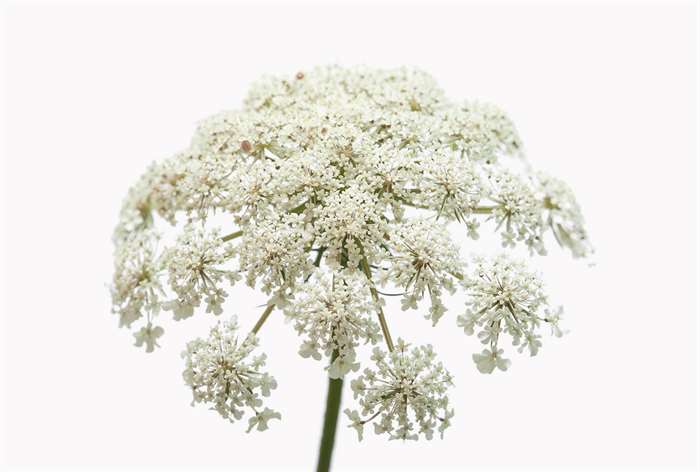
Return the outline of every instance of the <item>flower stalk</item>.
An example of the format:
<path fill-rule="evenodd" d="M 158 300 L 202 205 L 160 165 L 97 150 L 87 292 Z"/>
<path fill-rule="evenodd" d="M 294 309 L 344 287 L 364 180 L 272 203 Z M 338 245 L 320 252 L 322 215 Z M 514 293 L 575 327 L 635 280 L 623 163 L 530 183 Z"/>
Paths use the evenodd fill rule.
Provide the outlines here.
<path fill-rule="evenodd" d="M 336 432 L 342 397 L 343 383 L 343 378 L 335 379 L 329 378 L 322 432 L 320 444 L 316 472 L 328 472 L 331 466 L 332 456 L 335 443 Z M 336 354 L 331 357 L 331 362 L 335 361 Z"/>

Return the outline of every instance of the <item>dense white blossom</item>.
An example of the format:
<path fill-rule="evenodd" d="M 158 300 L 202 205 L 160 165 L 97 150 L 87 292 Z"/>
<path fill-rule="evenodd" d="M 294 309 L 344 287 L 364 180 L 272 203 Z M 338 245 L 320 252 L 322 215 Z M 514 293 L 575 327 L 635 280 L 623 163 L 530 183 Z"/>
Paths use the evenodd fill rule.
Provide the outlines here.
<path fill-rule="evenodd" d="M 508 248 L 514 247 L 516 241 L 522 241 L 532 250 L 544 255 L 545 252 L 541 237 L 542 231 L 542 202 L 537 199 L 534 191 L 526 180 L 519 176 L 508 171 L 498 171 L 490 173 L 488 181 L 487 200 L 495 205 L 491 210 L 491 214 L 488 219 L 496 221 L 496 231 L 501 230 L 502 246 Z"/>
<path fill-rule="evenodd" d="M 482 343 L 489 347 L 480 354 L 474 354 L 473 359 L 481 373 L 492 373 L 495 367 L 505 371 L 511 362 L 502 357 L 503 350 L 498 348 L 501 335 L 509 335 L 512 339 L 512 343 L 522 353 L 526 348 L 531 356 L 536 355 L 542 345 L 540 330 L 542 323 L 549 324 L 556 335 L 561 337 L 561 331 L 558 324 L 562 310 L 553 313 L 544 291 L 543 283 L 537 274 L 528 270 L 525 262 L 502 255 L 488 259 L 478 258 L 475 262 L 474 273 L 465 282 L 469 298 L 466 312 L 458 317 L 458 325 L 463 328 L 466 334 L 473 335 L 476 330 Z"/>
<path fill-rule="evenodd" d="M 343 265 L 357 267 L 363 255 L 363 248 L 375 249 L 382 243 L 386 229 L 386 225 L 376 197 L 361 185 L 354 185 L 339 192 L 331 193 L 326 199 L 323 206 L 316 207 L 316 215 L 315 230 L 318 235 L 318 244 L 328 248 L 329 263 L 333 263 L 337 266 Z"/>
<path fill-rule="evenodd" d="M 247 284 L 253 288 L 258 280 L 262 282 L 262 288 L 264 292 L 269 293 L 274 289 L 294 287 L 298 278 L 309 273 L 312 267 L 308 252 L 312 239 L 311 229 L 307 228 L 302 215 L 292 214 L 280 214 L 272 213 L 266 218 L 258 219 L 242 237 L 241 243 L 238 249 L 240 270 L 245 273 Z"/>
<path fill-rule="evenodd" d="M 164 307 L 173 310 L 176 319 L 186 318 L 192 315 L 195 308 L 200 306 L 202 300 L 206 303 L 206 311 L 219 315 L 223 312 L 222 305 L 228 293 L 220 286 L 225 282 L 232 284 L 240 277 L 236 271 L 224 269 L 223 265 L 233 256 L 231 249 L 221 238 L 217 229 L 209 231 L 189 225 L 178 238 L 176 245 L 166 250 L 163 256 L 164 263 L 167 269 L 169 285 L 177 296 Z"/>
<path fill-rule="evenodd" d="M 351 422 L 350 426 L 357 430 L 359 439 L 362 439 L 364 425 L 373 421 L 375 434 L 387 434 L 392 439 L 402 439 L 417 440 L 420 433 L 427 439 L 432 439 L 436 427 L 442 438 L 443 431 L 450 425 L 450 419 L 453 415 L 446 392 L 452 384 L 452 378 L 439 361 L 430 345 L 411 348 L 400 338 L 395 349 L 388 353 L 375 346 L 371 359 L 376 364 L 376 369 L 366 368 L 363 373 L 350 383 L 355 399 L 359 400 L 360 411 L 348 409 L 344 410 Z"/>
<path fill-rule="evenodd" d="M 460 152 L 461 156 L 473 160 L 482 160 L 493 162 L 501 156 L 519 156 L 522 152 L 522 144 L 514 124 L 502 109 L 492 104 L 474 101 L 465 103 L 451 109 L 446 115 L 444 130 L 450 138 L 448 142 L 452 148 Z"/>
<path fill-rule="evenodd" d="M 160 309 L 160 305 L 164 293 L 160 278 L 162 270 L 162 263 L 156 254 L 159 238 L 158 234 L 151 231 L 133 232 L 129 237 L 118 246 L 115 252 L 115 267 L 111 292 L 112 294 L 113 312 L 119 316 L 119 325 L 129 327 L 135 321 L 146 315 L 157 314 Z"/>
<path fill-rule="evenodd" d="M 322 353 L 332 360 L 328 368 L 330 378 L 340 378 L 352 370 L 356 370 L 360 366 L 355 361 L 355 348 L 361 343 L 375 343 L 381 338 L 380 329 L 375 320 L 371 318 L 375 312 L 367 282 L 362 274 L 343 272 L 333 275 L 319 272 L 312 279 L 312 283 L 305 284 L 297 298 L 289 304 L 285 312 L 292 321 L 296 330 L 303 338 L 299 352 L 302 357 L 311 357 L 319 361 Z"/>
<path fill-rule="evenodd" d="M 252 334 L 239 339 L 237 321 L 234 315 L 229 321 L 219 322 L 212 328 L 207 339 L 199 338 L 189 342 L 183 354 L 186 364 L 183 376 L 186 384 L 192 388 L 193 403 L 207 403 L 223 417 L 233 422 L 242 419 L 246 409 L 252 411 L 252 416 L 249 420 L 249 432 L 254 426 L 259 431 L 265 430 L 270 419 L 280 419 L 281 415 L 266 407 L 263 410 L 263 397 L 269 397 L 272 390 L 278 387 L 275 379 L 261 369 L 265 366 L 266 354 L 251 355 L 258 344 L 257 338 Z"/>
<path fill-rule="evenodd" d="M 474 209 L 481 199 L 483 191 L 481 180 L 474 166 L 468 161 L 453 155 L 446 155 L 436 154 L 425 158 L 421 163 L 421 172 L 418 178 L 418 191 L 413 197 L 413 202 L 435 211 L 438 216 L 463 222 Z"/>
<path fill-rule="evenodd" d="M 443 289 L 453 294 L 455 290 L 455 281 L 462 277 L 463 263 L 459 257 L 459 249 L 451 240 L 445 226 L 432 220 L 422 219 L 413 219 L 405 222 L 392 229 L 389 242 L 391 255 L 389 268 L 383 278 L 402 288 L 405 292 L 402 305 L 404 309 L 411 308 L 416 309 L 418 301 L 422 300 L 427 291 L 431 302 L 430 309 L 426 317 L 436 324 L 446 310 L 442 300 Z"/>
<path fill-rule="evenodd" d="M 149 166 L 124 197 L 112 239 L 115 245 L 112 308 L 121 325 L 132 328 L 134 344 L 150 352 L 164 343 L 159 312 L 172 311 L 177 321 L 203 311 L 220 314 L 227 310 L 230 286 L 240 279 L 267 294 L 266 309 L 239 343 L 234 322 L 217 325 L 209 338 L 188 344 L 186 379 L 198 402 L 211 403 L 225 418 L 240 419 L 244 409 L 252 410 L 247 429 L 263 430 L 280 415 L 260 403 L 275 384 L 271 377 L 260 372 L 265 357 L 249 357 L 262 326 L 274 310 L 283 311 L 300 338 L 300 355 L 323 361 L 330 377 L 337 380 L 360 368 L 364 344 L 385 343 L 389 353 L 374 349 L 375 370 L 368 369 L 352 384 L 361 410 L 347 410 L 350 421 L 361 437 L 366 422 L 374 422 L 376 431 L 397 438 L 431 437 L 436 427 L 441 434 L 452 416 L 445 391 L 451 380 L 428 346 L 409 350 L 403 342 L 394 345 L 390 332 L 399 329 L 403 317 L 386 303 L 386 296 L 400 296 L 402 310 L 419 310 L 433 325 L 447 313 L 446 297 L 462 288 L 468 296 L 467 310 L 457 320 L 467 334 L 476 334 L 483 345 L 471 356 L 479 371 L 487 373 L 510 366 L 499 340 L 507 334 L 517 349 L 535 355 L 541 347 L 540 327 L 548 325 L 553 335 L 560 336 L 561 308 L 549 306 L 540 279 L 524 265 L 505 256 L 477 260 L 471 268 L 463 263 L 458 245 L 451 240 L 448 225 L 457 222 L 474 248 L 482 235 L 495 230 L 505 251 L 528 249 L 532 256 L 546 254 L 545 242 L 554 239 L 576 258 L 593 253 L 580 208 L 571 189 L 560 180 L 535 170 L 524 154 L 524 146 L 513 122 L 500 107 L 481 101 L 450 101 L 429 73 L 409 68 L 387 69 L 329 66 L 262 78 L 251 86 L 240 110 L 226 110 L 200 121 L 188 148 Z"/>

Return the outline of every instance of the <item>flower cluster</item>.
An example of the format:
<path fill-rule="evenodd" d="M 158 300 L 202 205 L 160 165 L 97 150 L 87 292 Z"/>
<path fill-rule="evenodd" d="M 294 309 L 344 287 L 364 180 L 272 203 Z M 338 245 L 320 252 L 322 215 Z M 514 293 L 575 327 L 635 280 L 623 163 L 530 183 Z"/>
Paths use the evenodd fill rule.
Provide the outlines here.
<path fill-rule="evenodd" d="M 441 298 L 443 288 L 453 294 L 455 290 L 455 280 L 462 277 L 463 262 L 459 258 L 459 251 L 456 245 L 452 242 L 445 226 L 427 219 L 415 219 L 397 226 L 390 236 L 390 266 L 383 277 L 383 281 L 390 280 L 405 290 L 402 305 L 404 309 L 417 309 L 417 302 L 421 300 L 427 290 L 431 301 L 430 309 L 426 317 L 432 320 L 434 326 L 446 310 Z"/>
<path fill-rule="evenodd" d="M 294 288 L 296 283 L 299 278 L 309 273 L 313 267 L 308 255 L 308 247 L 311 242 L 311 233 L 306 229 L 303 216 L 295 214 L 280 214 L 274 213 L 268 217 L 256 220 L 247 233 L 243 235 L 239 248 L 239 258 L 241 271 L 245 273 L 247 284 L 254 288 L 257 281 L 261 281 L 263 291 L 268 294 L 274 289 Z"/>
<path fill-rule="evenodd" d="M 178 238 L 176 245 L 166 250 L 163 256 L 164 264 L 167 269 L 170 286 L 176 295 L 175 299 L 163 305 L 173 311 L 176 319 L 182 319 L 193 315 L 194 309 L 200 306 L 202 299 L 206 304 L 206 311 L 219 315 L 223 312 L 222 306 L 227 294 L 220 286 L 224 279 L 232 285 L 239 277 L 238 272 L 221 268 L 233 255 L 230 248 L 224 242 L 220 236 L 218 229 L 206 232 L 200 228 L 188 226 Z"/>
<path fill-rule="evenodd" d="M 474 276 L 465 283 L 469 297 L 466 312 L 458 317 L 458 325 L 463 328 L 466 334 L 471 335 L 477 330 L 479 340 L 488 347 L 479 354 L 474 354 L 473 359 L 479 371 L 483 373 L 492 373 L 497 366 L 501 371 L 508 368 L 510 361 L 502 357 L 503 349 L 499 349 L 499 341 L 502 334 L 511 336 L 513 345 L 522 353 L 526 348 L 531 356 L 535 356 L 542 344 L 539 332 L 542 323 L 549 324 L 556 335 L 560 337 L 562 333 L 558 325 L 562 310 L 553 311 L 548 303 L 541 279 L 534 273 L 528 270 L 524 262 L 503 255 L 488 259 L 478 258 L 475 262 Z"/>
<path fill-rule="evenodd" d="M 276 379 L 260 370 L 265 366 L 266 356 L 262 354 L 251 357 L 251 353 L 258 345 L 257 337 L 250 335 L 239 341 L 237 334 L 238 327 L 235 315 L 229 321 L 217 323 L 211 330 L 208 339 L 198 338 L 188 343 L 183 355 L 186 365 L 183 375 L 186 384 L 192 388 L 193 403 L 209 403 L 224 418 L 232 422 L 240 420 L 248 408 L 254 414 L 249 420 L 248 432 L 255 427 L 260 431 L 267 429 L 268 420 L 275 418 L 280 419 L 282 415 L 266 407 L 262 410 L 263 402 L 262 397 L 269 397 L 271 391 L 277 387 Z"/>
<path fill-rule="evenodd" d="M 522 241 L 533 251 L 544 254 L 545 250 L 542 243 L 541 214 L 541 204 L 536 198 L 533 190 L 524 179 L 509 172 L 500 172 L 489 176 L 490 189 L 487 199 L 495 204 L 488 219 L 495 220 L 497 230 L 501 229 L 502 246 L 506 248 L 515 247 L 515 241 Z"/>
<path fill-rule="evenodd" d="M 269 315 L 283 310 L 301 339 L 300 356 L 327 360 L 327 375 L 338 380 L 359 370 L 361 345 L 383 343 L 389 352 L 374 349 L 375 371 L 367 369 L 352 383 L 361 408 L 348 414 L 360 434 L 365 423 L 373 420 L 376 431 L 397 438 L 432 437 L 435 427 L 441 434 L 453 413 L 447 406 L 446 388 L 452 381 L 429 347 L 408 349 L 402 340 L 395 346 L 390 333 L 401 320 L 386 310 L 385 296 L 400 296 L 403 310 L 417 310 L 434 325 L 446 316 L 445 296 L 464 289 L 469 297 L 468 308 L 457 320 L 468 335 L 476 331 L 486 349 L 472 357 L 481 373 L 509 367 L 498 341 L 506 333 L 519 350 L 536 354 L 541 344 L 538 328 L 546 323 L 557 335 L 560 312 L 549 307 L 540 280 L 522 263 L 503 257 L 478 260 L 470 271 L 450 235 L 448 224 L 459 225 L 474 244 L 490 229 L 500 236 L 504 250 L 527 248 L 532 256 L 545 254 L 551 239 L 579 258 L 592 254 L 581 211 L 572 191 L 564 182 L 535 170 L 525 156 L 523 144 L 511 119 L 497 106 L 482 102 L 451 102 L 429 74 L 409 68 L 386 70 L 329 66 L 280 77 L 264 77 L 252 86 L 240 110 L 220 112 L 200 122 L 188 148 L 165 160 L 151 165 L 126 194 L 113 237 L 116 249 L 111 308 L 122 326 L 134 329 L 135 344 L 149 352 L 163 344 L 164 329 L 156 320 L 167 311 L 180 321 L 202 310 L 217 315 L 224 313 L 231 286 L 241 280 L 269 296 L 265 311 L 239 343 L 236 322 L 217 324 L 209 338 L 188 344 L 186 379 L 197 401 L 210 403 L 226 418 L 239 419 L 246 408 L 254 412 L 249 427 L 261 430 L 279 414 L 261 406 L 261 400 L 275 385 L 273 378 L 259 372 L 265 357 L 248 358 Z"/>
<path fill-rule="evenodd" d="M 361 376 L 350 382 L 355 399 L 359 399 L 360 411 L 348 409 L 344 410 L 361 441 L 365 424 L 373 422 L 375 434 L 387 434 L 392 439 L 402 439 L 417 440 L 420 433 L 427 439 L 432 439 L 436 427 L 441 436 L 450 423 L 450 419 L 454 413 L 449 407 L 449 401 L 446 392 L 452 384 L 452 378 L 437 359 L 431 345 L 409 349 L 409 345 L 400 339 L 392 352 L 387 353 L 379 348 L 374 348 L 371 359 L 376 365 L 376 370 L 366 368 Z"/>
<path fill-rule="evenodd" d="M 560 245 L 569 249 L 574 257 L 580 258 L 590 255 L 593 251 L 587 235 L 581 210 L 570 187 L 564 182 L 558 179 L 539 172 L 536 177 L 541 200 L 545 209 L 545 226 L 549 227 Z"/>
<path fill-rule="evenodd" d="M 128 327 L 146 314 L 150 321 L 150 316 L 159 312 L 164 291 L 160 279 L 162 264 L 156 253 L 159 235 L 151 231 L 133 233 L 120 244 L 115 252 L 115 266 L 112 289 L 113 312 L 119 316 L 119 325 Z"/>
<path fill-rule="evenodd" d="M 370 297 L 370 291 L 365 278 L 352 273 L 343 272 L 330 276 L 318 272 L 313 278 L 313 283 L 305 284 L 298 299 L 291 302 L 286 310 L 286 315 L 293 321 L 296 331 L 304 338 L 299 351 L 302 357 L 321 360 L 321 351 L 328 357 L 333 359 L 328 368 L 330 378 L 341 378 L 350 371 L 358 370 L 359 364 L 355 362 L 355 349 L 360 342 L 375 344 L 381 338 L 379 325 L 370 317 L 374 312 L 374 307 Z"/>

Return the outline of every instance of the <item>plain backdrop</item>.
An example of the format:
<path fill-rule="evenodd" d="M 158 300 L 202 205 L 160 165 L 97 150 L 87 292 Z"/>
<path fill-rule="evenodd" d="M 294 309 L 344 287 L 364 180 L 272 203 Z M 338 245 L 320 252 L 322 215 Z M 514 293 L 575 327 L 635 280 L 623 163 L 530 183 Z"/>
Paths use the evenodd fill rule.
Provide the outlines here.
<path fill-rule="evenodd" d="M 213 320 L 204 314 L 184 323 L 165 322 L 163 348 L 150 355 L 134 347 L 130 332 L 118 329 L 107 294 L 112 270 L 111 232 L 127 188 L 148 165 L 187 146 L 197 121 L 220 110 L 238 108 L 250 82 L 264 72 L 292 73 L 323 63 L 419 66 L 434 75 L 453 99 L 476 98 L 501 104 L 516 121 L 532 164 L 568 181 L 578 194 L 597 251 L 594 268 L 572 260 L 550 243 L 552 256 L 531 261 L 544 274 L 552 300 L 566 305 L 566 338 L 549 339 L 538 357 L 514 356 L 511 370 L 489 376 L 478 374 L 469 356 L 479 348 L 478 339 L 465 337 L 453 321 L 463 304 L 458 297 L 450 303 L 451 313 L 434 329 L 416 313 L 390 309 L 392 332 L 415 342 L 431 342 L 457 381 L 450 398 L 458 414 L 442 442 L 390 443 L 370 432 L 361 444 L 341 419 L 335 457 L 336 470 L 438 470 L 606 468 L 692 468 L 697 459 L 697 221 L 696 10 L 693 2 L 623 3 L 360 3 L 149 4 L 97 5 L 11 2 L 3 10 L 4 71 L 2 177 L 2 306 L 2 457 L 8 468 L 67 469 L 310 470 L 315 464 L 326 385 L 322 364 L 298 357 L 296 335 L 277 312 L 260 333 L 271 371 L 280 382 L 270 401 L 284 416 L 264 434 L 244 434 L 245 424 L 229 424 L 204 407 L 189 407 L 190 393 L 182 382 L 180 353 L 186 341 L 206 333 Z M 243 326 L 253 325 L 265 297 L 245 288 L 236 288 L 226 311 L 239 313 Z"/>

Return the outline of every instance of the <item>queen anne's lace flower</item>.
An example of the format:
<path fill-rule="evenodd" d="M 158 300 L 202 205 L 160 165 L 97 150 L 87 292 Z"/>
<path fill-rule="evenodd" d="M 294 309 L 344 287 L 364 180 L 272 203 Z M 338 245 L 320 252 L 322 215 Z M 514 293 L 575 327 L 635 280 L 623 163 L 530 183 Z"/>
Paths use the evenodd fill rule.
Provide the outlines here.
<path fill-rule="evenodd" d="M 133 232 L 138 232 L 150 229 L 153 223 L 155 213 L 174 225 L 176 213 L 187 209 L 185 198 L 191 193 L 182 189 L 182 181 L 190 174 L 188 164 L 192 157 L 190 152 L 184 151 L 159 163 L 151 164 L 147 170 L 129 190 L 120 210 L 120 219 L 113 236 L 115 243 L 120 244 L 130 237 Z"/>
<path fill-rule="evenodd" d="M 293 214 L 271 214 L 266 218 L 258 220 L 242 238 L 241 244 L 238 248 L 241 272 L 246 273 L 246 281 L 252 288 L 259 279 L 262 283 L 263 292 L 269 293 L 274 289 L 293 287 L 299 277 L 308 274 L 312 267 L 308 254 L 308 250 L 311 243 L 312 233 L 305 227 L 304 216 Z"/>
<path fill-rule="evenodd" d="M 477 259 L 473 276 L 465 282 L 469 296 L 466 312 L 458 317 L 458 325 L 463 328 L 466 334 L 473 335 L 477 328 L 480 341 L 489 347 L 480 354 L 474 354 L 473 359 L 481 373 L 492 373 L 495 367 L 505 371 L 510 362 L 502 357 L 503 350 L 497 348 L 502 333 L 512 337 L 513 345 L 518 347 L 519 353 L 527 349 L 532 357 L 536 355 L 541 345 L 539 330 L 543 322 L 551 325 L 555 333 L 560 336 L 561 332 L 558 326 L 560 311 L 553 316 L 544 291 L 542 281 L 535 273 L 528 271 L 524 262 L 501 255 L 491 259 Z"/>
<path fill-rule="evenodd" d="M 421 190 L 414 196 L 413 201 L 436 212 L 437 216 L 464 222 L 469 214 L 474 210 L 481 198 L 483 190 L 479 175 L 473 166 L 467 160 L 451 155 L 438 155 L 427 157 L 422 161 L 417 186 Z"/>
<path fill-rule="evenodd" d="M 118 315 L 120 326 L 129 326 L 144 315 L 156 315 L 159 311 L 164 292 L 160 280 L 160 274 L 162 270 L 162 264 L 156 253 L 159 238 L 158 234 L 151 231 L 133 232 L 130 237 L 119 245 L 115 253 L 115 268 L 111 292 L 113 305 L 112 311 Z"/>
<path fill-rule="evenodd" d="M 175 299 L 164 306 L 173 311 L 176 319 L 182 319 L 191 316 L 204 299 L 207 311 L 218 315 L 222 313 L 222 304 L 228 293 L 220 286 L 224 280 L 232 284 L 241 277 L 236 271 L 221 268 L 233 255 L 231 248 L 220 238 L 218 229 L 209 232 L 193 226 L 188 226 L 183 234 L 179 237 L 175 246 L 165 251 L 163 259 L 168 271 L 170 286 L 176 295 Z"/>
<path fill-rule="evenodd" d="M 430 312 L 425 316 L 435 324 L 446 310 L 441 298 L 443 289 L 453 294 L 455 290 L 454 280 L 462 277 L 463 264 L 459 257 L 459 250 L 451 240 L 446 228 L 437 222 L 424 219 L 409 220 L 392 229 L 390 240 L 391 264 L 384 279 L 390 280 L 405 291 L 402 304 L 404 309 L 417 308 L 417 304 L 428 292 L 431 302 Z"/>
<path fill-rule="evenodd" d="M 247 408 L 253 415 L 249 420 L 249 432 L 254 426 L 259 431 L 267 430 L 267 422 L 272 418 L 280 419 L 281 415 L 266 407 L 262 411 L 263 402 L 262 397 L 269 397 L 272 390 L 278 387 L 275 379 L 261 370 L 265 365 L 266 357 L 264 353 L 251 357 L 251 353 L 258 345 L 257 338 L 252 334 L 240 340 L 237 334 L 238 327 L 235 315 L 229 321 L 217 323 L 211 330 L 208 339 L 196 339 L 188 343 L 183 355 L 187 365 L 182 375 L 186 384 L 191 387 L 193 395 L 193 403 L 209 403 L 223 417 L 233 422 L 242 418 Z"/>
<path fill-rule="evenodd" d="M 231 192 L 227 207 L 235 216 L 238 224 L 246 224 L 262 209 L 266 208 L 274 197 L 272 182 L 272 174 L 276 168 L 266 160 L 256 160 L 247 165 L 240 165 L 231 175 L 232 184 L 235 190 Z"/>
<path fill-rule="evenodd" d="M 362 247 L 378 248 L 384 238 L 386 224 L 379 209 L 376 197 L 366 189 L 359 185 L 350 187 L 340 192 L 330 194 L 325 201 L 323 206 L 317 208 L 317 219 L 315 225 L 315 230 L 319 234 L 317 243 L 328 248 L 329 263 L 333 262 L 338 266 L 343 265 L 356 268 L 363 256 Z"/>
<path fill-rule="evenodd" d="M 584 225 L 584 220 L 580 208 L 570 187 L 564 182 L 540 172 L 536 177 L 543 203 L 545 214 L 545 226 L 551 229 L 557 241 L 561 246 L 569 249 L 574 257 L 584 257 L 593 252 Z"/>
<path fill-rule="evenodd" d="M 538 201 L 533 190 L 525 180 L 508 171 L 493 172 L 489 177 L 489 183 L 488 200 L 496 204 L 491 210 L 490 219 L 496 221 L 496 230 L 502 230 L 502 244 L 504 248 L 515 247 L 515 241 L 522 241 L 533 251 L 544 254 L 545 252 L 541 237 L 542 231 L 542 203 Z"/>
<path fill-rule="evenodd" d="M 461 156 L 472 161 L 483 160 L 492 162 L 502 155 L 516 155 L 522 147 L 520 139 L 513 123 L 501 109 L 492 104 L 477 102 L 467 102 L 458 107 L 451 109 L 446 113 L 444 125 L 441 129 L 447 136 L 447 142 L 452 149 L 458 151 Z"/>
<path fill-rule="evenodd" d="M 441 436 L 446 428 L 450 425 L 449 419 L 453 416 L 446 394 L 447 390 L 452 384 L 452 378 L 437 359 L 431 345 L 410 348 L 400 338 L 393 352 L 387 353 L 378 348 L 374 348 L 372 359 L 376 365 L 376 371 L 368 368 L 359 377 L 350 383 L 355 399 L 359 398 L 360 412 L 346 409 L 345 412 L 351 422 L 350 426 L 357 430 L 359 439 L 362 439 L 363 426 L 368 423 L 374 421 L 375 434 L 388 434 L 391 439 L 404 439 L 417 440 L 420 433 L 427 439 L 432 439 L 436 427 Z"/>
<path fill-rule="evenodd" d="M 390 353 L 374 352 L 377 370 L 368 369 L 352 384 L 362 407 L 347 414 L 361 438 L 365 423 L 373 421 L 376 431 L 397 438 L 431 437 L 436 426 L 442 434 L 452 415 L 445 392 L 450 379 L 428 346 L 409 350 L 402 341 L 395 347 L 390 332 L 402 317 L 388 310 L 385 297 L 400 296 L 402 309 L 424 309 L 419 302 L 430 300 L 425 317 L 435 324 L 446 312 L 445 296 L 463 287 L 470 296 L 467 310 L 457 321 L 467 334 L 476 333 L 486 349 L 472 355 L 479 372 L 505 370 L 510 362 L 498 344 L 504 333 L 512 337 L 517 349 L 535 355 L 541 347 L 540 324 L 547 324 L 558 337 L 561 310 L 548 306 L 539 279 L 522 264 L 503 257 L 477 262 L 472 278 L 466 276 L 457 245 L 452 242 L 446 224 L 456 221 L 463 225 L 472 245 L 487 230 L 495 227 L 505 250 L 524 245 L 534 254 L 545 255 L 544 236 L 549 233 L 576 258 L 592 254 L 581 211 L 570 188 L 559 180 L 532 170 L 513 122 L 500 108 L 484 102 L 451 102 L 429 74 L 408 68 L 386 70 L 332 66 L 261 78 L 249 90 L 242 110 L 221 112 L 200 122 L 188 148 L 150 167 L 125 196 L 114 233 L 115 257 L 112 302 L 121 326 L 133 327 L 134 344 L 150 352 L 161 344 L 164 330 L 155 320 L 161 310 L 173 311 L 176 320 L 191 316 L 198 310 L 222 314 L 229 285 L 242 278 L 268 295 L 265 310 L 240 343 L 235 338 L 235 323 L 216 326 L 209 340 L 195 340 L 188 346 L 186 380 L 193 389 L 196 402 L 211 403 L 226 418 L 239 419 L 247 407 L 253 411 L 247 428 L 262 430 L 279 414 L 260 404 L 274 384 L 273 378 L 259 372 L 263 357 L 248 358 L 262 326 L 275 310 L 284 310 L 301 337 L 300 355 L 317 359 L 326 357 L 328 374 L 334 381 L 359 368 L 361 345 L 383 341 Z M 180 230 L 171 237 L 160 230 L 167 224 Z"/>
<path fill-rule="evenodd" d="M 260 134 L 254 125 L 257 117 L 255 113 L 236 111 L 224 111 L 204 119 L 199 123 L 192 141 L 192 147 L 200 151 L 204 154 L 216 155 L 227 158 L 232 162 L 243 159 L 246 153 L 252 151 L 252 147 L 242 146 L 244 142 L 250 143 L 259 142 Z"/>
<path fill-rule="evenodd" d="M 341 378 L 351 370 L 356 370 L 360 366 L 355 361 L 355 349 L 361 342 L 374 344 L 381 338 L 379 326 L 370 316 L 374 314 L 374 308 L 366 281 L 360 273 L 342 273 L 331 275 L 318 272 L 313 278 L 314 282 L 304 286 L 298 298 L 289 304 L 285 314 L 293 321 L 295 329 L 304 339 L 299 351 L 301 357 L 310 357 L 319 360 L 322 353 L 333 360 L 328 368 L 330 378 Z"/>

